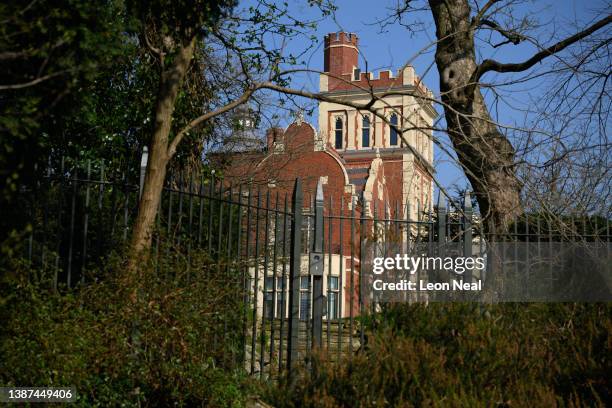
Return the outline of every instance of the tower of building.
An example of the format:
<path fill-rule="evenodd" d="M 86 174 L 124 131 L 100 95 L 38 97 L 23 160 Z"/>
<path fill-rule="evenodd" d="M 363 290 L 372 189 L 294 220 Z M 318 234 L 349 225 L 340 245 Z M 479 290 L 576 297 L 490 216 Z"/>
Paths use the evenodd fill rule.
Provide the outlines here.
<path fill-rule="evenodd" d="M 262 150 L 264 148 L 264 144 L 257 132 L 257 119 L 255 113 L 247 104 L 238 106 L 233 113 L 231 120 L 232 132 L 230 136 L 224 139 L 220 150 L 226 152 L 231 153 L 250 152 Z"/>
<path fill-rule="evenodd" d="M 426 211 L 432 206 L 433 144 L 431 137 L 431 129 L 437 113 L 429 101 L 433 95 L 422 83 L 412 66 L 406 66 L 398 71 L 396 75 L 391 71 L 380 71 L 377 76 L 369 72 L 362 72 L 360 68 L 359 40 L 356 34 L 340 32 L 327 34 L 324 39 L 324 73 L 320 75 L 320 92 L 327 97 L 338 99 L 338 103 L 319 102 L 319 130 L 327 148 L 335 150 L 342 159 L 346 168 L 354 195 L 363 199 L 367 213 L 373 209 L 366 204 L 377 202 L 402 202 L 402 216 L 416 217 L 417 210 Z M 359 111 L 340 102 L 349 101 L 354 104 L 366 104 L 372 100 L 372 93 L 376 97 L 370 111 Z M 376 212 L 382 211 L 393 212 L 391 208 L 381 209 Z"/>

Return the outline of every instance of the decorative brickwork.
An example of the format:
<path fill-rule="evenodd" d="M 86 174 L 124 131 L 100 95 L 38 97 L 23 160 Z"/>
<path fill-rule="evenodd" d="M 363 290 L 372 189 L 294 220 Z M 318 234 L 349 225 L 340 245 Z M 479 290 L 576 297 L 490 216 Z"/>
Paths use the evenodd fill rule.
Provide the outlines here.
<path fill-rule="evenodd" d="M 337 151 L 345 166 L 354 192 L 359 199 L 367 196 L 367 205 L 372 207 L 365 213 L 370 213 L 377 199 L 385 203 L 376 209 L 385 207 L 387 212 L 403 217 L 408 215 L 406 209 L 419 201 L 421 210 L 428 210 L 431 206 L 433 187 L 431 174 L 433 170 L 433 146 L 430 129 L 437 114 L 431 104 L 420 97 L 430 98 L 432 94 L 423 84 L 411 65 L 404 67 L 395 74 L 391 71 L 382 71 L 376 76 L 372 73 L 359 71 L 359 41 L 356 35 L 341 32 L 328 34 L 325 38 L 324 65 L 325 73 L 320 76 L 321 92 L 331 97 L 344 98 L 350 96 L 352 102 L 365 104 L 371 101 L 371 93 L 378 95 L 390 90 L 398 91 L 398 95 L 388 96 L 374 103 L 373 108 L 389 122 L 397 123 L 398 131 L 393 130 L 383 119 L 369 112 L 359 112 L 340 103 L 320 102 L 319 107 L 319 129 L 328 149 Z M 364 144 L 364 122 L 367 127 L 367 143 Z M 363 121 L 364 115 L 369 115 L 370 121 Z"/>
<path fill-rule="evenodd" d="M 388 97 L 383 101 L 377 101 L 373 106 L 377 113 L 390 120 L 392 115 L 396 115 L 398 131 L 392 138 L 398 142 L 392 145 L 391 128 L 379 117 L 371 112 L 358 112 L 339 103 L 320 102 L 319 107 L 319 132 L 300 117 L 286 129 L 272 128 L 266 132 L 266 151 L 217 155 L 210 159 L 222 168 L 226 183 L 249 185 L 253 191 L 270 191 L 274 206 L 277 194 L 282 207 L 285 197 L 291 195 L 296 177 L 301 177 L 303 184 L 305 210 L 311 208 L 319 178 L 323 178 L 323 187 L 326 214 L 350 216 L 353 211 L 358 218 L 362 213 L 368 218 L 417 218 L 416 209 L 427 212 L 431 205 L 433 190 L 431 174 L 433 170 L 433 146 L 428 131 L 437 115 L 434 108 L 410 94 L 430 96 L 431 92 L 423 85 L 411 66 L 407 66 L 395 76 L 391 71 L 381 71 L 377 79 L 370 73 L 357 71 L 359 64 L 358 38 L 356 34 L 330 33 L 325 38 L 324 63 L 325 74 L 321 76 L 321 92 L 329 96 L 341 98 L 350 94 L 352 101 L 366 103 L 372 98 L 369 89 L 373 88 L 375 94 L 390 89 L 406 90 L 406 95 Z M 351 229 L 348 221 L 340 228 L 339 218 L 332 221 L 333 236 L 327 238 L 326 250 L 331 243 L 331 253 L 338 257 L 341 252 L 345 265 L 343 274 L 345 306 L 343 310 L 348 310 L 350 294 L 347 285 L 350 275 L 358 286 L 359 258 L 359 243 L 350 243 Z M 375 224 L 370 221 L 364 224 L 369 230 Z M 351 254 L 356 268 L 351 270 Z M 417 156 L 406 144 L 412 147 Z"/>

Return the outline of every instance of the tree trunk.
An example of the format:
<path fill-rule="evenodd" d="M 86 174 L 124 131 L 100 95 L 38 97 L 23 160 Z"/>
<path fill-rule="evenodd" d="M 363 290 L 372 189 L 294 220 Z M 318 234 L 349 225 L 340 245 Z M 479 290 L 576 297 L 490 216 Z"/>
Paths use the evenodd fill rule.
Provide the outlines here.
<path fill-rule="evenodd" d="M 153 229 L 163 189 L 168 163 L 171 157 L 168 151 L 169 137 L 172 124 L 172 117 L 178 93 L 182 84 L 192 58 L 194 50 L 195 41 L 192 39 L 180 47 L 169 66 L 161 71 L 158 95 L 156 104 L 154 128 L 150 144 L 149 155 L 145 176 L 142 195 L 139 203 L 138 212 L 132 235 L 129 257 L 129 270 L 134 270 L 140 262 L 148 257 Z"/>
<path fill-rule="evenodd" d="M 522 212 L 520 197 L 521 186 L 516 176 L 514 162 L 515 151 L 508 139 L 501 133 L 492 119 L 478 86 L 468 86 L 471 77 L 477 66 L 474 48 L 474 29 L 471 25 L 470 10 L 467 0 L 429 0 L 436 27 L 436 36 L 438 40 L 435 58 L 440 78 L 440 89 L 449 136 L 463 168 L 473 188 L 488 232 L 504 232 L 517 214 Z"/>

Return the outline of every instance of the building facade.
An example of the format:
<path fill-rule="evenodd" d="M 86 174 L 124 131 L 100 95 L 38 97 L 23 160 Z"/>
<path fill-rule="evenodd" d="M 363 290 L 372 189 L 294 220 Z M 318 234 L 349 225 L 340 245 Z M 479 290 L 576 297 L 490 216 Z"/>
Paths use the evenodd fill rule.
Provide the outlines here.
<path fill-rule="evenodd" d="M 373 208 L 373 201 L 380 200 L 386 203 L 400 201 L 405 217 L 416 218 L 418 211 L 426 211 L 432 207 L 433 187 L 433 146 L 431 129 L 437 114 L 431 103 L 433 95 L 422 83 L 411 65 L 401 68 L 395 76 L 392 71 L 381 71 L 376 78 L 373 73 L 360 71 L 358 41 L 357 35 L 341 32 L 328 34 L 324 41 L 324 72 L 320 76 L 320 94 L 340 101 L 338 103 L 320 101 L 318 121 L 320 136 L 325 142 L 326 148 L 335 151 L 342 159 L 354 195 L 364 200 L 367 213 Z M 340 100 L 356 105 L 364 105 L 373 101 L 372 109 L 363 112 L 342 104 Z"/>
<path fill-rule="evenodd" d="M 216 157 L 228 183 L 252 185 L 254 189 L 271 190 L 272 206 L 276 197 L 290 196 L 297 176 L 302 179 L 305 211 L 311 211 L 318 181 L 322 181 L 326 215 L 362 217 L 379 220 L 389 218 L 416 220 L 432 209 L 433 185 L 433 145 L 430 130 L 437 115 L 431 104 L 423 101 L 431 100 L 432 94 L 421 82 L 411 66 L 406 66 L 395 75 L 390 71 L 381 71 L 376 79 L 372 73 L 360 71 L 357 35 L 340 32 L 325 36 L 324 71 L 320 77 L 320 93 L 337 102 L 319 102 L 318 131 L 310 124 L 299 118 L 286 129 L 272 128 L 266 132 L 266 147 L 262 150 L 239 149 L 232 153 L 227 151 Z M 329 318 L 347 317 L 356 304 L 360 262 L 360 248 L 348 238 L 353 234 L 348 221 L 343 224 L 336 220 L 324 250 L 331 253 L 325 260 L 324 293 L 330 293 Z M 287 282 L 279 282 L 274 286 L 272 272 L 253 270 L 250 275 L 260 277 L 257 285 L 264 293 L 257 306 L 274 317 L 286 316 L 287 310 L 280 310 Z M 309 286 L 305 283 L 301 310 L 300 315 L 304 317 L 310 301 Z M 347 101 L 354 105 L 361 105 L 373 101 L 371 110 L 361 111 L 341 103 Z M 302 279 L 309 279 L 307 259 L 303 259 Z M 358 234 L 370 235 L 371 231 L 357 231 Z M 310 227 L 306 224 L 303 229 L 308 233 Z M 270 292 L 273 286 L 277 288 L 277 293 Z"/>

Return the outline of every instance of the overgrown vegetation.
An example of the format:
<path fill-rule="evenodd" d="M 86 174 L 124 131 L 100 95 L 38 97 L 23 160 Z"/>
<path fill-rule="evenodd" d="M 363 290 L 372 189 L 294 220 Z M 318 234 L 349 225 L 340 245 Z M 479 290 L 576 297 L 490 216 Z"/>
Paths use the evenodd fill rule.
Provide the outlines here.
<path fill-rule="evenodd" d="M 195 260 L 193 254 L 191 264 L 175 260 L 173 270 L 158 274 L 154 265 L 150 265 L 136 281 L 125 276 L 119 262 L 111 261 L 105 268 L 106 279 L 70 292 L 57 294 L 42 287 L 27 283 L 27 268 L 16 274 L 4 275 L 0 314 L 3 323 L 0 335 L 0 382 L 4 386 L 44 385 L 49 386 L 75 386 L 80 406 L 206 406 L 225 407 L 242 406 L 252 387 L 241 368 L 242 350 L 242 311 L 236 289 L 242 286 L 227 273 L 217 273 L 217 266 L 210 268 L 210 261 L 205 257 Z"/>
<path fill-rule="evenodd" d="M 361 352 L 336 365 L 319 356 L 292 382 L 259 384 L 246 377 L 242 364 L 244 314 L 240 279 L 218 261 L 224 248 L 233 253 L 232 242 L 207 234 L 209 255 L 200 247 L 187 259 L 173 247 L 156 249 L 162 258 L 139 264 L 126 274 L 126 255 L 106 256 L 128 237 L 116 240 L 115 222 L 130 210 L 127 177 L 121 205 L 119 184 L 108 183 L 138 162 L 144 145 L 150 147 L 150 163 L 161 163 L 165 174 L 156 176 L 141 236 L 148 239 L 162 194 L 166 168 L 185 172 L 185 180 L 198 179 L 209 171 L 201 159 L 205 147 L 223 127 L 222 116 L 248 100 L 260 110 L 270 95 L 254 95 L 255 91 L 285 92 L 274 109 L 282 112 L 295 101 L 289 95 L 321 98 L 320 94 L 289 88 L 294 71 L 309 67 L 284 50 L 287 40 L 305 38 L 304 49 L 315 48 L 308 38 L 317 23 L 288 15 L 288 2 L 262 2 L 231 16 L 237 1 L 180 0 L 90 2 L 81 0 L 6 1 L 0 4 L 0 260 L 0 386 L 75 386 L 80 406 L 242 406 L 249 395 L 260 394 L 276 406 L 605 406 L 612 402 L 609 374 L 612 370 L 611 304 L 510 304 L 484 307 L 474 304 L 395 306 L 368 322 L 368 342 Z M 608 229 L 608 219 L 587 216 L 605 202 L 608 170 L 604 127 L 592 128 L 589 122 L 606 124 L 608 93 L 600 92 L 608 82 L 610 15 L 589 26 L 575 28 L 573 37 L 549 36 L 526 64 L 503 64 L 490 60 L 474 32 L 491 28 L 504 37 L 514 31 L 514 44 L 527 41 L 529 14 L 513 16 L 512 0 L 491 8 L 492 0 L 478 12 L 465 0 L 431 1 L 433 23 L 438 27 L 436 61 L 440 75 L 441 103 L 449 116 L 439 130 L 448 133 L 484 212 L 491 210 L 492 221 L 530 237 L 535 233 L 559 236 L 574 229 L 588 236 Z M 546 132 L 539 138 L 532 125 L 512 140 L 480 94 L 478 79 L 486 72 L 524 72 L 521 83 L 549 74 L 562 79 L 542 95 L 532 94 Z M 75 180 L 90 169 L 100 180 L 97 212 L 76 194 L 76 182 L 41 190 L 44 173 Z M 526 158 L 531 162 L 523 178 L 533 180 L 525 191 L 539 199 L 546 210 L 527 208 L 536 231 L 519 217 L 521 189 L 514 168 Z M 55 290 L 50 273 L 66 273 L 60 257 L 85 277 L 82 287 Z M 204 207 L 200 199 L 198 219 L 221 231 L 222 204 Z M 21 259 L 30 241 L 29 248 L 49 270 L 39 270 Z M 78 228 L 87 219 L 97 247 L 88 247 L 90 263 L 83 254 L 88 234 Z M 579 53 L 566 55 L 557 52 L 586 36 L 592 36 Z M 557 60 L 563 69 L 551 65 L 543 71 L 528 71 L 531 61 Z M 332 1 L 308 0 L 326 16 L 336 9 Z M 176 240 L 184 239 L 192 221 L 173 224 Z M 372 100 L 363 105 L 344 100 L 347 105 L 367 112 L 379 101 L 372 88 Z M 23 204 L 27 192 L 45 205 L 41 211 Z M 416 10 L 407 5 L 390 15 L 393 19 Z M 57 163 L 64 154 L 78 158 L 76 163 Z M 580 211 L 575 217 L 556 215 L 567 210 Z M 491 135 L 491 143 L 482 143 L 482 134 Z M 47 230 L 55 233 L 36 241 Z M 106 264 L 92 268 L 99 258 Z"/>
<path fill-rule="evenodd" d="M 76 386 L 80 406 L 244 406 L 248 399 L 258 395 L 276 407 L 455 406 L 604 406 L 612 400 L 612 389 L 608 376 L 612 368 L 612 304 L 505 304 L 490 306 L 471 304 L 395 305 L 368 322 L 365 348 L 339 363 L 326 362 L 325 354 L 313 357 L 310 367 L 297 373 L 294 381 L 258 383 L 246 375 L 242 363 L 242 315 L 238 281 L 224 267 L 221 273 L 211 258 L 193 256 L 190 265 L 178 254 L 160 272 L 152 262 L 137 280 L 125 276 L 118 260 L 110 261 L 98 274 L 106 279 L 68 292 L 53 293 L 46 287 L 28 284 L 27 265 L 13 264 L 16 274 L 4 274 L 0 313 L 3 323 L 0 335 L 0 382 L 4 385 Z"/>
<path fill-rule="evenodd" d="M 375 333 L 368 336 L 367 345 L 363 351 L 338 364 L 325 363 L 324 356 L 313 359 L 312 369 L 301 373 L 302 377 L 292 383 L 286 382 L 279 387 L 268 388 L 266 396 L 270 403 L 280 407 L 324 406 L 329 407 L 378 407 L 389 406 L 422 407 L 559 406 L 605 406 L 610 403 L 612 396 L 609 374 L 612 370 L 612 306 L 607 304 L 506 304 L 484 307 L 477 304 L 433 304 L 394 307 L 382 316 Z"/>

